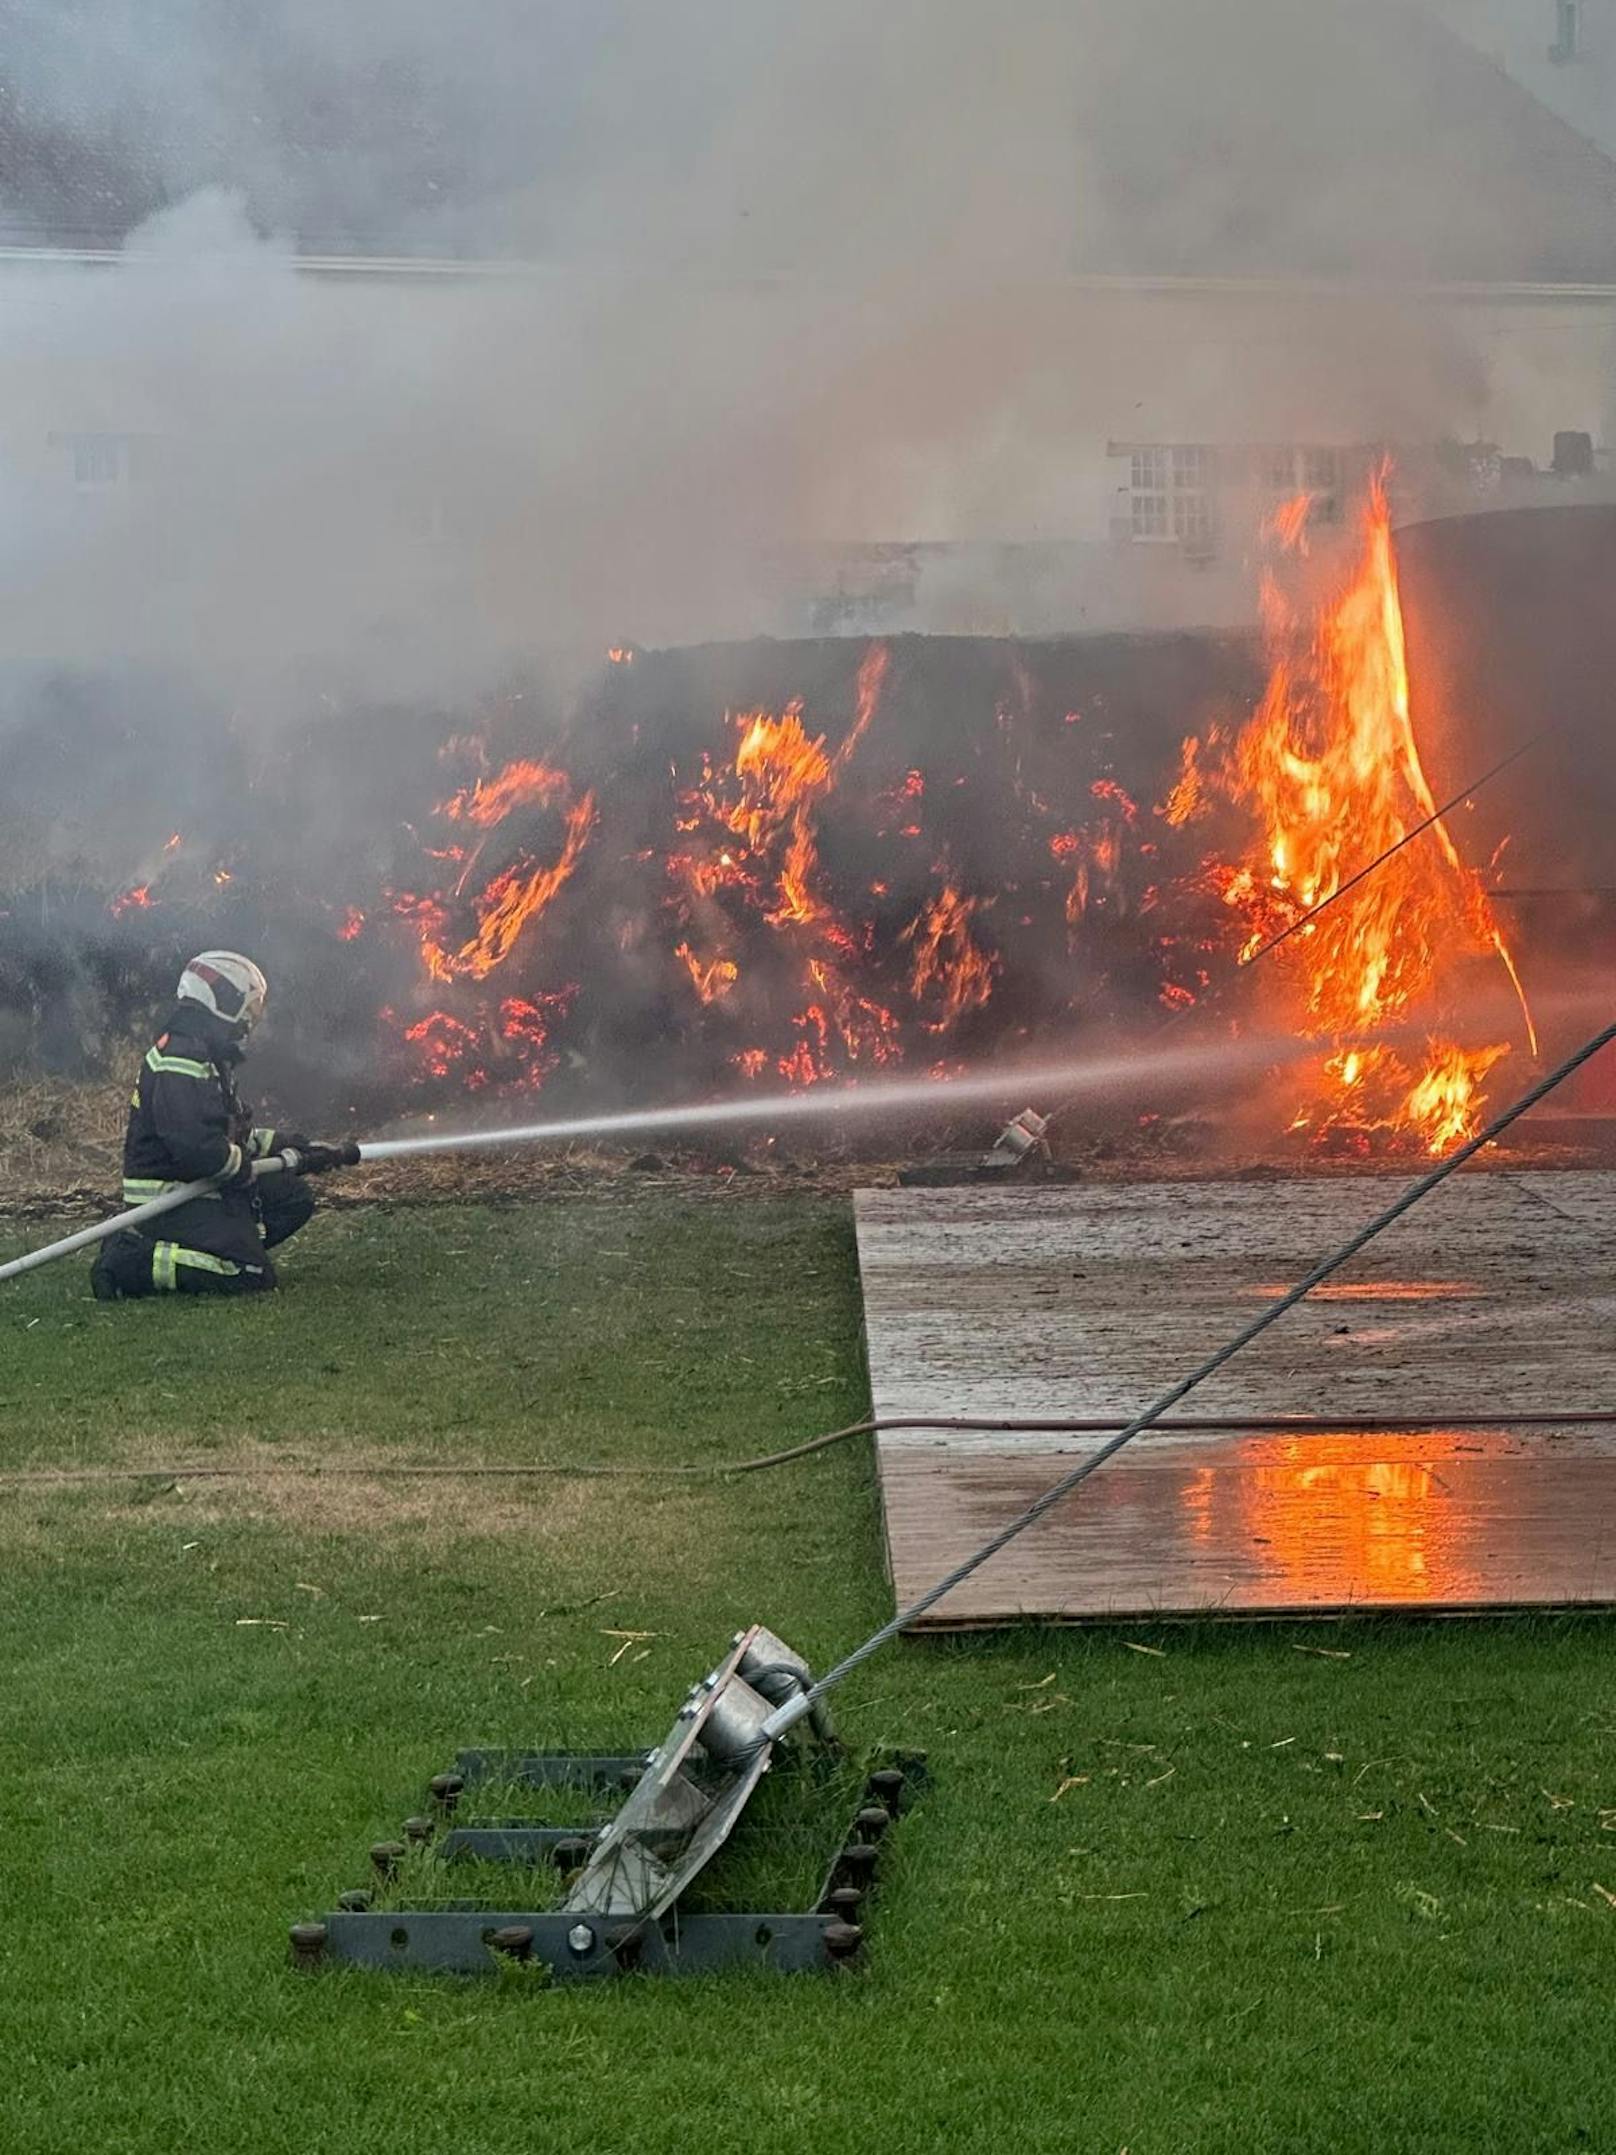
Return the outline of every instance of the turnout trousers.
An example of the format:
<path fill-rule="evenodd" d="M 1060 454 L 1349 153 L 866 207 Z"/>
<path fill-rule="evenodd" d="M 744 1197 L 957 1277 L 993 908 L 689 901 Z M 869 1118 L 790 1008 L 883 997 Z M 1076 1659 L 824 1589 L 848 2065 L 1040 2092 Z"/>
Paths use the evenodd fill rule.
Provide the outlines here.
<path fill-rule="evenodd" d="M 285 1175 L 264 1179 L 256 1189 L 194 1199 L 149 1224 L 147 1231 L 126 1230 L 108 1240 L 100 1267 L 119 1296 L 135 1298 L 167 1292 L 233 1295 L 269 1291 L 276 1285 L 276 1272 L 268 1254 L 306 1224 L 316 1209 L 314 1196 L 300 1179 Z"/>

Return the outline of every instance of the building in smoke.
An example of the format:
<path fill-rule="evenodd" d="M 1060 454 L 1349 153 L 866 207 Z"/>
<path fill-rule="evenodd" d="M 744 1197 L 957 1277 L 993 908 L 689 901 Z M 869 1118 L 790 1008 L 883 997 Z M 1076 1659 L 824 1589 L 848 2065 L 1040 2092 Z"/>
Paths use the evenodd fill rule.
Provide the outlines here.
<path fill-rule="evenodd" d="M 1616 155 L 1616 0 L 1428 0 L 1441 20 L 1525 87 L 1559 117 L 1611 153 Z"/>
<path fill-rule="evenodd" d="M 66 59 L 30 71 L 27 10 L 0 138 L 0 199 L 15 245 L 0 263 L 0 551 L 14 603 L 0 631 L 4 657 L 355 671 L 391 690 L 475 676 L 531 649 L 874 627 L 994 631 L 1246 623 L 1255 609 L 1254 545 L 1263 521 L 1304 493 L 1324 550 L 1366 472 L 1390 451 L 1404 513 L 1601 489 L 1616 378 L 1616 164 L 1414 0 L 1028 5 L 1011 45 L 984 6 L 902 7 L 835 40 L 770 3 L 750 44 L 690 40 L 610 88 L 563 51 L 545 78 L 547 130 L 516 124 L 501 82 L 321 53 L 323 96 L 289 56 L 258 81 L 238 41 L 242 111 L 214 103 L 231 67 L 129 68 L 117 99 L 65 93 Z M 1593 68 L 1593 5 L 1574 12 Z"/>

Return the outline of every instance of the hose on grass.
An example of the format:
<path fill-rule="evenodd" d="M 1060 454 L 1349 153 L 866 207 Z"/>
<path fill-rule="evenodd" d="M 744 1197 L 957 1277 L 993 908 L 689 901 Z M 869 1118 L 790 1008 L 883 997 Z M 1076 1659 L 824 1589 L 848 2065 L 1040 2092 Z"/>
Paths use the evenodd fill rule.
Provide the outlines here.
<path fill-rule="evenodd" d="M 813 1684 L 776 1709 L 763 1724 L 761 1740 L 776 1740 L 865 1662 L 1039 1520 L 1062 1499 L 1147 1429 L 1159 1424 L 1178 1403 L 1214 1375 L 1378 1237 L 1416 1207 L 1539 1102 L 1616 1040 L 1616 1022 L 1611 1022 L 1498 1114 L 1478 1133 L 1423 1176 L 1188 1373 L 1160 1395 L 1122 1429 L 1052 1485 L 957 1566 L 879 1628 Z"/>
<path fill-rule="evenodd" d="M 522 1478 L 695 1478 L 721 1480 L 780 1468 L 861 1437 L 899 1431 L 1000 1434 L 1109 1435 L 1123 1427 L 1116 1417 L 1071 1418 L 880 1416 L 862 1419 L 775 1452 L 740 1460 L 691 1463 L 456 1462 L 337 1464 L 318 1461 L 233 1462 L 26 1468 L 0 1471 L 0 1487 L 144 1481 L 303 1479 Z M 1235 1416 L 1163 1418 L 1152 1425 L 1158 1434 L 1331 1435 L 1422 1434 L 1461 1426 L 1471 1432 L 1616 1426 L 1616 1409 L 1571 1409 L 1477 1414 L 1467 1409 L 1414 1415 L 1348 1416 Z"/>
<path fill-rule="evenodd" d="M 219 1176 L 198 1179 L 175 1187 L 51 1243 L 0 1265 L 0 1283 L 102 1242 L 120 1231 L 135 1229 L 199 1197 L 216 1193 L 221 1185 Z M 253 1180 L 284 1171 L 292 1164 L 286 1155 L 278 1154 L 252 1162 L 251 1172 Z"/>

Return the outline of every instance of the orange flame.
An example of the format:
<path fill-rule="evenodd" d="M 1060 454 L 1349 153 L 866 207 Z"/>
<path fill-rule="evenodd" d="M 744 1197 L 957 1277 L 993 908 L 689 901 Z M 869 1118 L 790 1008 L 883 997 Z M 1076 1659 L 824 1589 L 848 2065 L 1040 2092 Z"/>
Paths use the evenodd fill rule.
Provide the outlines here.
<path fill-rule="evenodd" d="M 1171 828 L 1181 828 L 1196 820 L 1207 811 L 1206 782 L 1201 760 L 1204 745 L 1198 736 L 1190 735 L 1181 744 L 1179 769 L 1174 783 L 1158 812 Z"/>
<path fill-rule="evenodd" d="M 1360 868 L 1384 855 L 1380 867 L 1298 932 L 1276 961 L 1299 991 L 1306 1037 L 1355 1042 L 1434 1003 L 1454 959 L 1489 953 L 1502 960 L 1519 994 L 1518 978 L 1480 880 L 1464 863 L 1440 820 L 1425 840 L 1391 851 L 1436 809 L 1413 735 L 1404 630 L 1386 493 L 1378 477 L 1370 487 L 1360 568 L 1301 648 L 1292 616 L 1271 578 L 1263 593 L 1274 662 L 1263 704 L 1234 747 L 1232 791 L 1260 819 L 1261 846 L 1223 880 L 1223 895 L 1249 925 L 1242 960 L 1340 889 Z M 1475 1128 L 1485 1075 L 1507 1050 L 1503 1045 L 1471 1050 L 1433 1039 L 1423 1067 L 1385 1046 L 1347 1046 L 1324 1066 L 1324 1101 L 1300 1110 L 1295 1127 L 1328 1128 L 1343 1121 L 1415 1134 L 1433 1153 L 1451 1149 Z"/>
<path fill-rule="evenodd" d="M 487 829 L 501 822 L 514 808 L 535 803 L 546 804 L 571 790 L 567 774 L 535 761 L 519 759 L 510 763 L 492 778 L 480 780 L 439 804 L 438 812 L 452 820 L 465 820 Z"/>
<path fill-rule="evenodd" d="M 1286 550 L 1306 554 L 1308 550 L 1307 535 L 1313 500 L 1311 493 L 1303 492 L 1289 499 L 1272 510 L 1261 526 L 1261 536 Z"/>
<path fill-rule="evenodd" d="M 809 734 L 800 700 L 780 712 L 744 711 L 733 719 L 737 741 L 728 765 L 703 758 L 701 782 L 679 795 L 676 827 L 686 840 L 665 859 L 681 926 L 701 927 L 674 946 L 703 1004 L 723 1002 L 739 978 L 739 966 L 724 951 L 737 934 L 755 933 L 755 915 L 786 939 L 779 946 L 798 970 L 807 1001 L 789 1021 L 798 1037 L 787 1053 L 753 1047 L 737 1052 L 730 1061 L 745 1077 L 756 1078 L 772 1063 L 791 1085 L 809 1085 L 835 1075 L 844 1064 L 891 1062 L 902 1053 L 898 1019 L 846 977 L 849 964 L 869 947 L 860 925 L 840 917 L 821 886 L 817 820 L 878 710 L 889 662 L 886 646 L 874 644 L 865 653 L 857 676 L 854 717 L 833 751 L 823 734 Z M 754 915 L 749 931 L 737 916 L 737 905 Z"/>
<path fill-rule="evenodd" d="M 911 991 L 917 1004 L 928 1006 L 937 1014 L 924 1021 L 928 1032 L 948 1032 L 967 1012 L 984 1006 L 990 998 L 999 967 L 999 958 L 980 949 L 970 929 L 979 901 L 964 896 L 951 883 L 929 901 L 901 938 L 912 946 Z"/>
<path fill-rule="evenodd" d="M 594 822 L 595 796 L 586 793 L 566 811 L 563 848 L 553 864 L 511 866 L 493 878 L 476 900 L 477 928 L 454 950 L 441 941 L 445 920 L 443 908 L 428 901 L 421 908 L 421 954 L 430 978 L 445 984 L 459 977 L 483 979 L 506 960 L 525 927 L 549 905 L 574 872 Z"/>
<path fill-rule="evenodd" d="M 707 962 L 700 959 L 687 940 L 676 945 L 675 955 L 685 964 L 701 1002 L 711 1004 L 727 995 L 739 978 L 739 969 L 734 961 L 719 956 Z"/>

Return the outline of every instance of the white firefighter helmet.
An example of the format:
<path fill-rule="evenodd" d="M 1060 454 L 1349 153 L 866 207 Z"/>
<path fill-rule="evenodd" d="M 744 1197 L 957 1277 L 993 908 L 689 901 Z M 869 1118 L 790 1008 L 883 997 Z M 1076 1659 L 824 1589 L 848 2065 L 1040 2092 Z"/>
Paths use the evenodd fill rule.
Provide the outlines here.
<path fill-rule="evenodd" d="M 194 957 L 182 972 L 178 990 L 180 997 L 200 1004 L 243 1038 L 262 1017 L 269 987 L 263 973 L 253 961 L 234 951 L 209 950 Z"/>

